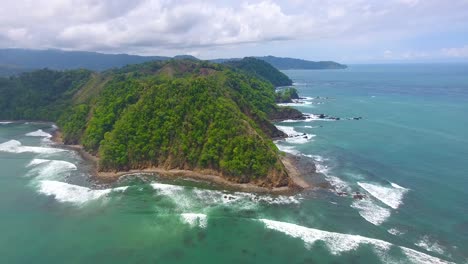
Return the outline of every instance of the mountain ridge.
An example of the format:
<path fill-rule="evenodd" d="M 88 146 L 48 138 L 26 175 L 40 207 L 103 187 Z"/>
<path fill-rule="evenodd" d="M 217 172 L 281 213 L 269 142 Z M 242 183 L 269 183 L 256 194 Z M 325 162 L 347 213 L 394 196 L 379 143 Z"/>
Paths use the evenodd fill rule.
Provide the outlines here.
<path fill-rule="evenodd" d="M 192 55 L 178 55 L 173 57 L 163 56 L 146 56 L 123 54 L 111 54 L 83 51 L 67 51 L 54 49 L 42 50 L 20 49 L 0 49 L 0 76 L 14 75 L 23 72 L 46 68 L 57 70 L 69 70 L 82 68 L 97 71 L 102 71 L 114 68 L 118 68 L 133 64 L 138 64 L 150 61 L 165 61 L 175 59 L 181 59 L 200 60 Z M 280 70 L 289 69 L 342 69 L 347 66 L 334 62 L 316 62 L 290 58 L 283 58 L 271 56 L 253 57 L 265 61 Z M 228 63 L 241 60 L 243 58 L 233 58 L 231 59 L 219 59 L 207 60 L 216 63 Z"/>

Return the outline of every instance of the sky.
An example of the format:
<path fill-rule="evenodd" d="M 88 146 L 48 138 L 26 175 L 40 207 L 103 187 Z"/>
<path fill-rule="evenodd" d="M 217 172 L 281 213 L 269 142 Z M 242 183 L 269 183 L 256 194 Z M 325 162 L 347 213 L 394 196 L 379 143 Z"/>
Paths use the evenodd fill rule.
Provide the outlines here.
<path fill-rule="evenodd" d="M 0 11 L 0 48 L 57 49 L 168 56 L 187 54 L 206 59 L 269 55 L 317 60 L 333 60 L 346 63 L 437 62 L 468 62 L 468 0 L 277 0 L 249 1 L 223 0 L 217 1 L 179 0 L 2 0 Z"/>

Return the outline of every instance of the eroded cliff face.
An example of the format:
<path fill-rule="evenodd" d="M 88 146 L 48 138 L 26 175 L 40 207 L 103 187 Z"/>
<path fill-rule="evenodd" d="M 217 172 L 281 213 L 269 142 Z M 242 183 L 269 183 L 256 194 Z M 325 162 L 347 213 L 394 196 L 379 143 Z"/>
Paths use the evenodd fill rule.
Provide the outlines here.
<path fill-rule="evenodd" d="M 302 120 L 306 119 L 306 118 L 303 113 L 302 113 L 296 109 L 289 107 L 277 107 L 277 108 L 270 112 L 269 112 L 268 116 L 270 120 L 275 122 L 285 120 Z"/>

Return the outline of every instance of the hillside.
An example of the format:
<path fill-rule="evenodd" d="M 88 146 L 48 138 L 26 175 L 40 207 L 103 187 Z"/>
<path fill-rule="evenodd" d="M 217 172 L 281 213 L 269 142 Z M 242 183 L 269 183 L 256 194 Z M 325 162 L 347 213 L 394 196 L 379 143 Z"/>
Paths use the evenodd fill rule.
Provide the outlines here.
<path fill-rule="evenodd" d="M 63 71 L 41 70 L 6 79 L 0 77 L 0 119 L 26 119 L 55 121 L 61 127 L 65 142 L 69 144 L 82 144 L 87 151 L 100 157 L 99 171 L 122 171 L 147 168 L 181 169 L 196 171 L 208 171 L 234 182 L 249 182 L 268 187 L 284 186 L 289 184 L 289 177 L 280 157 L 280 153 L 272 141 L 272 137 L 285 136 L 267 120 L 267 115 L 281 111 L 275 104 L 275 90 L 273 85 L 252 75 L 222 65 L 192 60 L 173 60 L 166 62 L 151 62 L 95 74 L 87 70 Z"/>
<path fill-rule="evenodd" d="M 98 71 L 125 66 L 128 64 L 135 64 L 157 60 L 169 60 L 171 57 L 155 56 L 142 56 L 123 54 L 106 54 L 94 52 L 74 51 L 50 50 L 7 49 L 0 49 L 0 65 L 9 65 L 17 67 L 15 68 L 36 69 L 48 68 L 58 70 L 83 68 L 91 70 Z"/>
<path fill-rule="evenodd" d="M 252 57 L 264 61 L 270 64 L 274 67 L 280 70 L 299 69 L 311 69 L 315 70 L 322 69 L 344 69 L 348 66 L 335 62 L 331 61 L 311 61 L 299 59 L 284 57 L 286 58 L 271 56 L 264 56 L 262 57 Z M 241 60 L 241 58 L 233 58 L 229 59 L 215 59 L 211 61 L 219 63 L 224 63 Z"/>
<path fill-rule="evenodd" d="M 287 86 L 292 85 L 292 81 L 290 78 L 268 63 L 264 61 L 251 57 L 247 57 L 240 60 L 226 61 L 224 64 L 228 65 L 246 72 L 255 75 L 260 78 L 266 80 L 270 82 L 275 86 Z"/>
<path fill-rule="evenodd" d="M 31 69 L 23 68 L 15 66 L 7 65 L 0 65 L 0 77 L 4 77 L 16 75 L 21 73 L 31 71 Z"/>
<path fill-rule="evenodd" d="M 344 69 L 348 66 L 341 64 L 331 61 L 310 61 L 299 59 L 289 58 L 285 58 L 270 56 L 266 56 L 264 57 L 256 57 L 259 59 L 264 61 L 281 70 L 296 69 Z"/>

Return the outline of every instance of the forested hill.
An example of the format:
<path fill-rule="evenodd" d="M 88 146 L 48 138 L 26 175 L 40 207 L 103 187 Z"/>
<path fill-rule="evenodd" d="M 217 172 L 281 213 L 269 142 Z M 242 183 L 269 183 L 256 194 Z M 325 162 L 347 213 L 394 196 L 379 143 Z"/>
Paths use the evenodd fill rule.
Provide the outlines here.
<path fill-rule="evenodd" d="M 253 57 L 266 62 L 270 64 L 274 67 L 280 70 L 301 69 L 310 69 L 314 70 L 323 69 L 344 69 L 348 67 L 346 65 L 331 61 L 310 61 L 301 59 L 277 57 L 273 56 L 265 56 L 261 57 Z M 218 63 L 223 63 L 242 60 L 240 58 L 233 58 L 229 59 L 216 59 L 211 61 Z"/>
<path fill-rule="evenodd" d="M 40 70 L 14 77 L 0 79 L 0 119 L 27 119 L 56 121 L 62 131 L 65 142 L 71 144 L 82 144 L 86 150 L 100 157 L 99 167 L 100 171 L 117 171 L 155 167 L 170 169 L 178 168 L 215 174 L 236 182 L 251 182 L 265 186 L 283 186 L 289 184 L 289 178 L 280 158 L 280 153 L 272 141 L 272 137 L 284 136 L 267 119 L 268 115 L 280 111 L 275 104 L 275 89 L 272 84 L 244 71 L 233 69 L 229 66 L 193 60 L 172 60 L 165 62 L 151 62 L 98 73 L 85 70 L 63 71 Z"/>
<path fill-rule="evenodd" d="M 0 49 L 0 65 L 8 65 L 13 66 L 18 69 L 24 69 L 25 72 L 28 69 L 38 69 L 47 68 L 60 70 L 85 68 L 91 70 L 99 71 L 124 66 L 128 64 L 135 64 L 157 60 L 167 60 L 171 59 L 170 57 L 156 56 L 142 56 L 123 54 L 106 54 L 93 52 L 77 51 L 47 50 L 12 49 L 11 49 Z"/>
<path fill-rule="evenodd" d="M 270 56 L 266 56 L 264 57 L 256 57 L 259 59 L 267 62 L 278 69 L 282 70 L 295 69 L 344 69 L 348 66 L 331 61 L 310 61 L 299 59 L 289 58 L 285 58 Z"/>
<path fill-rule="evenodd" d="M 256 75 L 261 78 L 270 82 L 276 86 L 287 86 L 292 85 L 292 81 L 290 78 L 268 63 L 262 60 L 251 57 L 247 57 L 240 60 L 226 61 L 225 64 L 242 70 L 248 73 Z"/>

